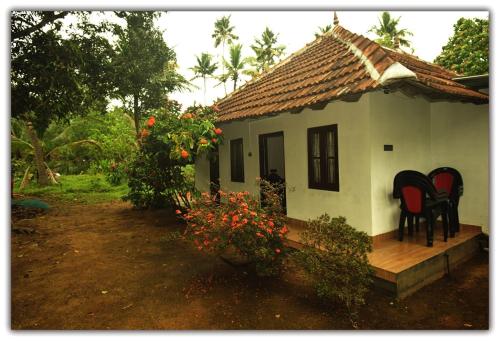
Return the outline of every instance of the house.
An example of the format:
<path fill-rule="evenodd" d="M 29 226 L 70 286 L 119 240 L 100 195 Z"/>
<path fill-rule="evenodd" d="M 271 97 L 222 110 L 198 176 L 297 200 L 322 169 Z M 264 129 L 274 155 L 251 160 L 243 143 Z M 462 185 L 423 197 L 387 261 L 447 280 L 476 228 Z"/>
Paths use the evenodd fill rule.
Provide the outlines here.
<path fill-rule="evenodd" d="M 391 235 L 398 225 L 399 202 L 392 198 L 393 179 L 396 173 L 405 169 L 412 169 L 427 173 L 438 166 L 450 166 L 459 170 L 463 176 L 464 191 L 459 210 L 461 224 L 480 226 L 487 233 L 489 225 L 489 95 L 475 90 L 455 73 L 397 49 L 389 49 L 344 28 L 336 23 L 332 31 L 316 39 L 263 74 L 217 102 L 220 112 L 218 125 L 224 130 L 225 143 L 220 146 L 216 163 L 209 161 L 208 156 L 196 159 L 196 185 L 199 190 L 209 191 L 211 179 L 220 178 L 220 187 L 225 190 L 259 193 L 256 177 L 267 177 L 272 168 L 286 181 L 286 212 L 291 221 L 299 223 L 326 213 L 332 216 L 345 216 L 349 224 L 375 238 Z"/>

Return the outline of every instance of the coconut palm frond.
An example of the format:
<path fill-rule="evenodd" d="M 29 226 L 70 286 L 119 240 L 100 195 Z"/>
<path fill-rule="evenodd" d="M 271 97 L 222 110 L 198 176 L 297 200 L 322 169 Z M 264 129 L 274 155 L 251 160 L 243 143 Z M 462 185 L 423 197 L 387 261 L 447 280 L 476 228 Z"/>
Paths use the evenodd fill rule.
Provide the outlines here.
<path fill-rule="evenodd" d="M 48 157 L 60 149 L 68 147 L 71 148 L 86 144 L 92 145 L 96 147 L 100 150 L 102 149 L 100 145 L 97 141 L 90 139 L 83 139 L 85 140 L 81 140 L 72 142 L 62 145 L 56 147 L 49 151 L 46 155 L 46 157 Z"/>
<path fill-rule="evenodd" d="M 11 146 L 12 148 L 27 149 L 33 150 L 34 149 L 32 145 L 26 141 L 15 136 L 16 135 L 11 135 Z"/>

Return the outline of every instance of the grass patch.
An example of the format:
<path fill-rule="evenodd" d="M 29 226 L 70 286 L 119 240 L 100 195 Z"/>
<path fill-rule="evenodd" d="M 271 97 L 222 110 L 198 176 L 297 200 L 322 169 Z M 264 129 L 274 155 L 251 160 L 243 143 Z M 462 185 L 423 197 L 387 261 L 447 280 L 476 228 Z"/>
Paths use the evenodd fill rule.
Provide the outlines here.
<path fill-rule="evenodd" d="M 43 187 L 41 187 L 34 183 L 31 183 L 20 192 L 16 185 L 15 192 L 20 194 L 44 198 L 45 197 L 63 201 L 67 201 L 81 203 L 96 203 L 117 200 L 121 200 L 121 197 L 128 192 L 128 188 L 127 184 L 122 184 L 117 186 L 113 185 L 106 181 L 105 176 L 101 174 L 96 175 L 83 174 L 79 175 L 64 175 L 60 177 L 59 184 Z"/>

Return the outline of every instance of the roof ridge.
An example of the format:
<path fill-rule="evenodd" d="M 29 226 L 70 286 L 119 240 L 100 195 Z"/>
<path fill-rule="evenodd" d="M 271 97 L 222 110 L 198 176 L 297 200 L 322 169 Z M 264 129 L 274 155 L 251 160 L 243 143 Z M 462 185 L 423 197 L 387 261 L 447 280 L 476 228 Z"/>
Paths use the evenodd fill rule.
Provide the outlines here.
<path fill-rule="evenodd" d="M 383 49 L 388 50 L 401 56 L 410 58 L 426 64 L 427 65 L 438 68 L 439 69 L 445 71 L 449 73 L 453 76 L 460 76 L 461 74 L 437 64 L 420 58 L 419 56 L 408 53 L 404 51 L 398 51 L 394 49 L 384 46 L 380 45 Z"/>

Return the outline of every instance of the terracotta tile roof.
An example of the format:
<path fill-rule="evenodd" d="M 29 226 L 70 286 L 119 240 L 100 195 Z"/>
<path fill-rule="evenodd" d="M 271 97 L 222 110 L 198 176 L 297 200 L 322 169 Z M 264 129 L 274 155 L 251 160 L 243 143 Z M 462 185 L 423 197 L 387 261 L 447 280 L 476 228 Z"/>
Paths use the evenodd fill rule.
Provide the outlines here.
<path fill-rule="evenodd" d="M 488 103 L 488 96 L 473 90 L 452 80 L 456 74 L 439 66 L 426 62 L 406 53 L 388 49 L 360 35 L 355 34 L 337 25 L 331 32 L 320 37 L 273 67 L 267 72 L 250 81 L 216 103 L 220 109 L 219 121 L 227 121 L 296 110 L 319 103 L 325 103 L 334 99 L 344 99 L 387 86 L 395 87 L 402 86 L 411 87 L 433 99 L 448 99 L 479 103 Z"/>

